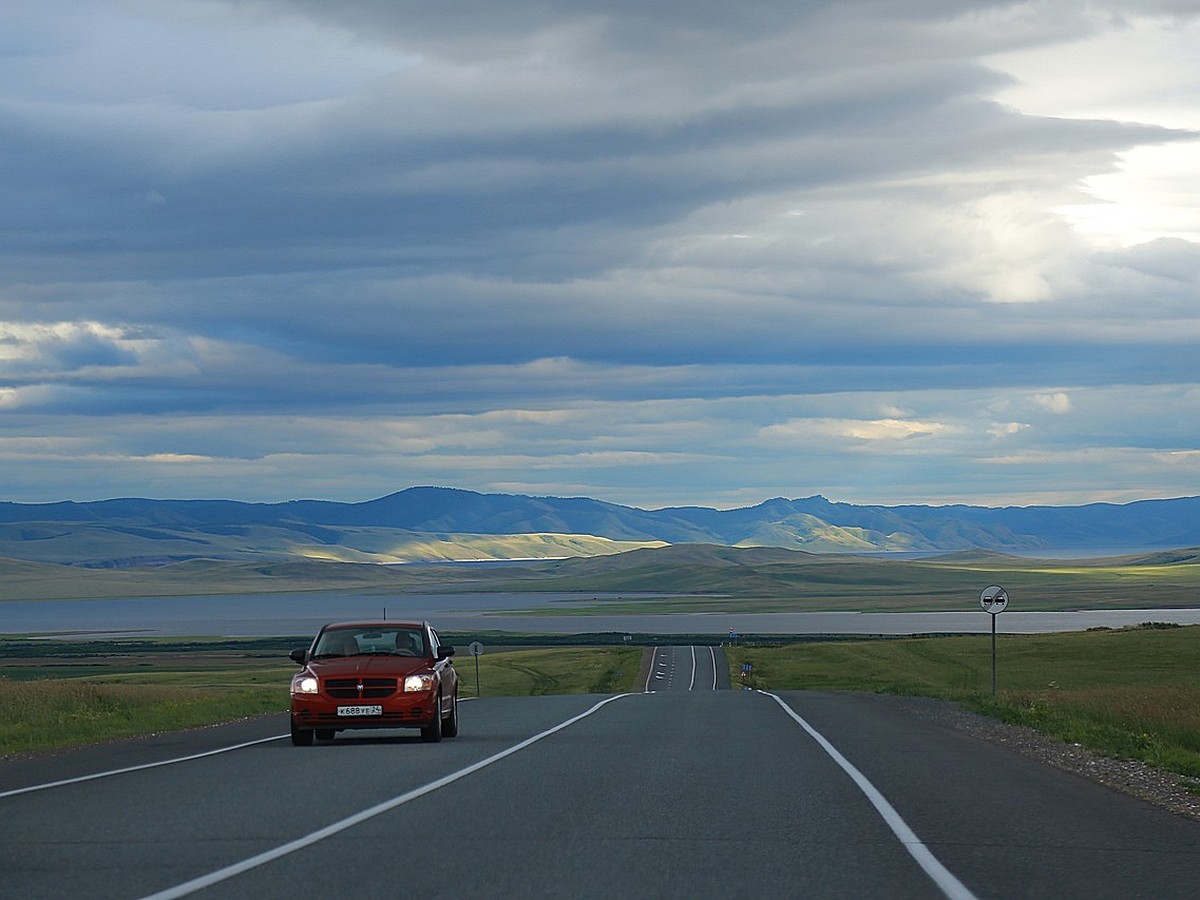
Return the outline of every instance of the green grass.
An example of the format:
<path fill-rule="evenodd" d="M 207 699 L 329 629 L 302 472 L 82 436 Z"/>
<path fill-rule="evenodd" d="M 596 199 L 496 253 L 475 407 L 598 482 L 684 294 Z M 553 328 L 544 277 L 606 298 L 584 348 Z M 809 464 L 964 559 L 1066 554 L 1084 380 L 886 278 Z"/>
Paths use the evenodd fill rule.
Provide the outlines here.
<path fill-rule="evenodd" d="M 196 687 L 173 684 L 137 684 L 79 679 L 18 681 L 0 677 L 0 755 L 80 745 L 115 738 L 193 727 L 286 709 L 286 693 L 277 687 Z"/>
<path fill-rule="evenodd" d="M 592 693 L 616 693 L 634 690 L 637 683 L 642 652 L 641 648 L 556 648 L 513 651 L 482 655 L 479 659 L 479 686 L 483 696 L 526 696 L 552 694 Z M 460 696 L 475 696 L 477 687 L 474 657 L 455 658 L 460 680 Z"/>
<path fill-rule="evenodd" d="M 999 635 L 997 642 L 997 694 L 990 694 L 991 660 L 990 637 L 956 637 L 728 648 L 735 683 L 743 663 L 750 663 L 755 687 L 774 690 L 805 689 L 861 691 L 932 696 L 952 700 L 1007 722 L 1032 726 L 1045 734 L 1114 757 L 1140 760 L 1194 778 L 1200 777 L 1200 625 L 1049 635 Z"/>
<path fill-rule="evenodd" d="M 228 640 L 184 639 L 177 640 L 135 639 L 100 641 L 52 641 L 9 637 L 0 641 L 0 756 L 87 744 L 115 738 L 201 726 L 248 716 L 287 710 L 287 682 L 296 666 L 285 658 L 293 639 Z"/>

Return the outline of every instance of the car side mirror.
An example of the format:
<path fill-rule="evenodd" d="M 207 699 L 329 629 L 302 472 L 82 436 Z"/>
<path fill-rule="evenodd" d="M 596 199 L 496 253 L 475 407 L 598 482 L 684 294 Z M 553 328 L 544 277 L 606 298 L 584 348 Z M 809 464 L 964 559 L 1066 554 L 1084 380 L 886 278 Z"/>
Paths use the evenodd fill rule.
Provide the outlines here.
<path fill-rule="evenodd" d="M 307 648 L 299 648 L 297 649 L 293 649 L 289 654 L 289 658 L 298 664 L 303 665 L 305 664 L 307 655 Z"/>
<path fill-rule="evenodd" d="M 440 645 L 437 656 L 438 659 L 443 659 L 451 657 L 455 655 L 455 647 L 452 645 Z"/>

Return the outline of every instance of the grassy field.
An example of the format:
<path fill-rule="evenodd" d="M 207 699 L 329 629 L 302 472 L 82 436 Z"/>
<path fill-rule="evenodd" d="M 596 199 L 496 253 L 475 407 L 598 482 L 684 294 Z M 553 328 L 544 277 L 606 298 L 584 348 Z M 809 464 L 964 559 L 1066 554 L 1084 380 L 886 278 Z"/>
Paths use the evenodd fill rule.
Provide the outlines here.
<path fill-rule="evenodd" d="M 0 756 L 91 743 L 120 737 L 183 729 L 284 709 L 278 688 L 207 688 L 156 683 L 155 678 L 135 684 L 89 679 L 68 679 L 16 681 L 0 677 Z"/>
<path fill-rule="evenodd" d="M 1010 608 L 1031 611 L 1118 608 L 1192 607 L 1200 590 L 1200 563 L 1194 553 L 1086 561 L 1036 560 L 973 552 L 925 560 L 904 560 L 830 555 L 802 556 L 787 561 L 746 565 L 718 565 L 719 559 L 699 554 L 694 563 L 657 568 L 650 562 L 644 568 L 604 573 L 597 562 L 597 573 L 584 578 L 557 578 L 552 584 L 562 591 L 625 593 L 661 592 L 661 596 L 621 597 L 533 610 L 528 615 L 596 615 L 705 612 L 727 614 L 812 611 L 860 611 L 883 612 L 960 610 L 974 607 L 980 590 L 988 584 L 1002 583 L 1014 600 Z"/>
<path fill-rule="evenodd" d="M 744 662 L 752 666 L 750 682 L 757 688 L 781 690 L 792 689 L 845 690 L 932 696 L 953 700 L 1007 722 L 1028 725 L 1064 741 L 1078 743 L 1106 755 L 1140 760 L 1200 780 L 1200 627 L 1146 627 L 1053 635 L 999 635 L 997 643 L 997 694 L 990 694 L 991 654 L 988 636 L 862 641 L 728 648 L 732 671 L 739 673 Z"/>
<path fill-rule="evenodd" d="M 456 663 L 460 678 L 460 696 L 518 696 L 573 693 L 620 693 L 634 690 L 637 683 L 642 653 L 642 648 L 543 648 L 487 654 L 479 657 L 479 674 L 476 682 L 475 660 L 470 657 L 458 659 Z"/>

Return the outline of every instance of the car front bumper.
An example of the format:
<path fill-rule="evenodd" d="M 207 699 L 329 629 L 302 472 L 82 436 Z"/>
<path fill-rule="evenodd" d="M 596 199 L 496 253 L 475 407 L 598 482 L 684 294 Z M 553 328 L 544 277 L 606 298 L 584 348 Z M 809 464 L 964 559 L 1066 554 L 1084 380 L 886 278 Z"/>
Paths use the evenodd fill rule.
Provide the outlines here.
<path fill-rule="evenodd" d="M 432 724 L 437 713 L 436 695 L 430 692 L 399 694 L 386 698 L 357 701 L 339 700 L 318 696 L 292 697 L 291 718 L 293 728 L 330 729 L 362 729 L 408 727 L 425 727 Z"/>

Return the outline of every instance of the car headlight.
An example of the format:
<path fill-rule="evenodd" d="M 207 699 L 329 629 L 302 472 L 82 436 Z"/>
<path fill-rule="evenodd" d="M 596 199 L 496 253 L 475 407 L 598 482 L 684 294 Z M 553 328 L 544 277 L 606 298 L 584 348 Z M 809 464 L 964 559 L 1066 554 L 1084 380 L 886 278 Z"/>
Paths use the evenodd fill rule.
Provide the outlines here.
<path fill-rule="evenodd" d="M 294 694 L 314 694 L 318 693 L 318 679 L 314 676 L 310 674 L 300 673 L 293 677 L 291 685 L 291 692 Z"/>
<path fill-rule="evenodd" d="M 431 673 L 415 674 L 407 676 L 404 680 L 403 687 L 404 692 L 409 692 L 430 691 L 436 689 L 436 677 Z"/>

